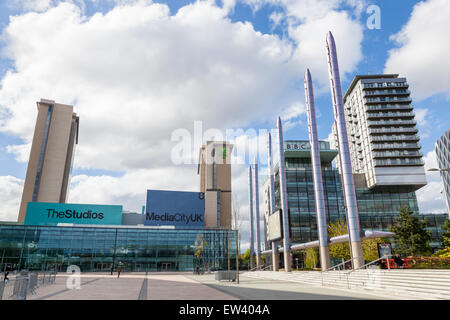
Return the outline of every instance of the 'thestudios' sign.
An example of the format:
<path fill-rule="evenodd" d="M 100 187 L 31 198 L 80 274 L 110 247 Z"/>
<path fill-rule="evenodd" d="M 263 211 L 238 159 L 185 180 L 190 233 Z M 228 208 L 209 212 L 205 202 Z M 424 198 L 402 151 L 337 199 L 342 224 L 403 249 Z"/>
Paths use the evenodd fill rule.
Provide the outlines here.
<path fill-rule="evenodd" d="M 87 224 L 117 225 L 121 225 L 122 221 L 122 206 L 118 205 L 102 205 L 80 204 L 56 203 L 32 202 L 28 202 L 24 225 L 56 225 L 59 223 Z"/>
<path fill-rule="evenodd" d="M 158 190 L 147 190 L 147 200 L 145 222 L 144 224 L 150 226 L 174 226 L 177 228 L 204 228 L 204 194 L 197 192 L 170 191 Z"/>

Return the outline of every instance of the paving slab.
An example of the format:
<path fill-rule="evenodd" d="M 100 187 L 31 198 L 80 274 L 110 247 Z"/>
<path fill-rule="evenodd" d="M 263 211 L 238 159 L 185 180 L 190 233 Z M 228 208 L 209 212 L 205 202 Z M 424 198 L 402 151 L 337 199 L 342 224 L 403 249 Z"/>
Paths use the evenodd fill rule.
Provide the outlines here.
<path fill-rule="evenodd" d="M 214 275 L 190 275 L 189 278 L 200 282 L 213 288 L 229 294 L 241 300 L 348 300 L 361 299 L 368 300 L 387 299 L 381 295 L 368 294 L 349 290 L 320 287 L 301 283 L 267 279 L 260 279 L 248 277 L 241 275 L 239 283 L 227 281 L 218 281 L 214 280 Z"/>

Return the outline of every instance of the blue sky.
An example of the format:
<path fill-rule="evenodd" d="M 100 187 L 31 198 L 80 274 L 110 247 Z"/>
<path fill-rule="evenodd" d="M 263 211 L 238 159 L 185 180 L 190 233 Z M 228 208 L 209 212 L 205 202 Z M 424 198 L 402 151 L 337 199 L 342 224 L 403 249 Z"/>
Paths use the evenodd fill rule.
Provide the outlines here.
<path fill-rule="evenodd" d="M 310 66 L 315 86 L 320 139 L 328 139 L 333 119 L 326 72 L 325 33 L 315 29 L 332 30 L 336 35 L 344 92 L 356 74 L 398 73 L 410 82 L 427 167 L 434 166 L 433 144 L 449 127 L 450 113 L 448 107 L 450 92 L 450 61 L 441 58 L 450 52 L 449 46 L 439 40 L 449 26 L 449 13 L 444 0 L 415 1 L 301 0 L 157 1 L 71 0 L 0 0 L 1 55 L 0 64 L 0 187 L 8 196 L 0 210 L 0 219 L 14 220 L 26 171 L 28 151 L 36 114 L 35 102 L 42 98 L 54 99 L 62 103 L 74 103 L 81 120 L 80 144 L 77 150 L 69 201 L 75 202 L 118 203 L 131 210 L 140 210 L 146 188 L 196 189 L 195 164 L 175 167 L 167 162 L 171 151 L 171 134 L 177 127 L 192 131 L 193 120 L 202 120 L 205 128 L 267 129 L 275 126 L 275 117 L 281 113 L 286 126 L 285 139 L 308 139 L 304 103 L 303 70 Z M 423 211 L 443 212 L 445 208 L 438 174 L 428 174 L 429 185 L 417 194 Z M 233 170 L 234 190 L 239 195 L 242 211 L 246 210 L 246 166 L 240 165 Z M 370 15 L 366 11 L 370 5 L 379 6 L 381 14 L 381 29 L 368 29 L 366 23 Z M 319 49 L 311 54 L 307 49 L 309 43 Z M 274 13 L 280 16 L 280 24 L 274 25 Z M 438 88 L 432 85 L 433 80 L 439 82 Z M 309 29 L 314 35 L 304 33 Z M 44 45 L 50 49 L 42 51 Z"/>

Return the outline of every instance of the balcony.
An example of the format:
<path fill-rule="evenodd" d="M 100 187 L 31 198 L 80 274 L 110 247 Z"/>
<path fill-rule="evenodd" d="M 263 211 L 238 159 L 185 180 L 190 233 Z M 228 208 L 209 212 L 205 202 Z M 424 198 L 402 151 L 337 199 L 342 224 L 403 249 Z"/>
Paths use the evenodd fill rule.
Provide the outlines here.
<path fill-rule="evenodd" d="M 383 88 L 408 88 L 409 86 L 410 85 L 406 82 L 386 82 L 388 83 L 383 83 L 382 87 L 377 84 L 379 83 L 363 83 L 362 86 L 363 89 Z"/>
<path fill-rule="evenodd" d="M 390 135 L 388 136 L 370 136 L 370 138 L 369 138 L 371 142 L 392 141 L 418 141 L 421 139 L 416 135 Z"/>
<path fill-rule="evenodd" d="M 411 159 L 405 158 L 407 159 L 389 159 L 383 160 L 375 159 L 374 161 L 374 165 L 377 166 L 423 166 L 424 164 L 423 160 L 421 159 Z"/>
<path fill-rule="evenodd" d="M 419 151 L 404 151 L 400 152 L 396 151 L 394 152 L 373 152 L 374 159 L 375 158 L 386 158 L 405 157 L 423 157 L 423 153 Z"/>
<path fill-rule="evenodd" d="M 368 129 L 369 133 L 374 134 L 394 133 L 417 133 L 418 131 L 418 129 L 413 127 L 407 128 L 409 127 L 406 127 L 402 128 L 384 128 L 376 129 L 370 128 Z"/>
<path fill-rule="evenodd" d="M 368 90 L 364 91 L 364 95 L 369 96 L 381 96 L 400 95 L 410 95 L 411 92 L 409 90 L 403 89 L 398 89 L 396 90 L 390 89 L 386 90 Z"/>
<path fill-rule="evenodd" d="M 395 113 L 389 112 L 385 113 L 381 112 L 382 113 L 367 113 L 367 117 L 368 119 L 373 118 L 396 118 L 394 117 L 401 118 L 414 118 L 415 114 L 414 112 L 401 112 Z"/>
<path fill-rule="evenodd" d="M 411 98 L 391 97 L 378 97 L 376 98 L 365 98 L 364 100 L 366 104 L 377 103 L 386 103 L 405 102 L 410 103 L 412 102 Z"/>
<path fill-rule="evenodd" d="M 371 149 L 374 150 L 393 149 L 420 149 L 421 147 L 422 146 L 418 143 L 401 143 L 379 144 L 373 143 L 375 144 L 371 144 Z"/>
<path fill-rule="evenodd" d="M 366 108 L 367 111 L 381 111 L 400 110 L 413 110 L 413 106 L 412 105 L 390 104 L 387 104 L 383 105 L 367 105 Z"/>
<path fill-rule="evenodd" d="M 376 126 L 395 125 L 416 125 L 416 121 L 414 120 L 392 120 L 390 121 L 382 120 L 380 121 L 368 121 L 368 125 L 371 126 Z"/>

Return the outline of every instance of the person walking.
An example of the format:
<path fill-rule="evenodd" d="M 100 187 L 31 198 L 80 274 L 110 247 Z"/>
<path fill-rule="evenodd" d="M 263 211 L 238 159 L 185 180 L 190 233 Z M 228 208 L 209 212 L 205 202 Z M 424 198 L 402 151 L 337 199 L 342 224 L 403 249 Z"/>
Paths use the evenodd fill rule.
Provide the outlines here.
<path fill-rule="evenodd" d="M 118 279 L 120 276 L 121 270 L 121 266 L 119 265 L 117 269 L 118 275 Z"/>
<path fill-rule="evenodd" d="M 111 275 L 113 275 L 114 264 L 112 264 L 111 267 Z"/>
<path fill-rule="evenodd" d="M 9 281 L 8 274 L 9 276 L 10 270 L 10 266 L 6 266 L 5 270 L 4 271 L 4 280 L 3 280 L 4 282 Z"/>

